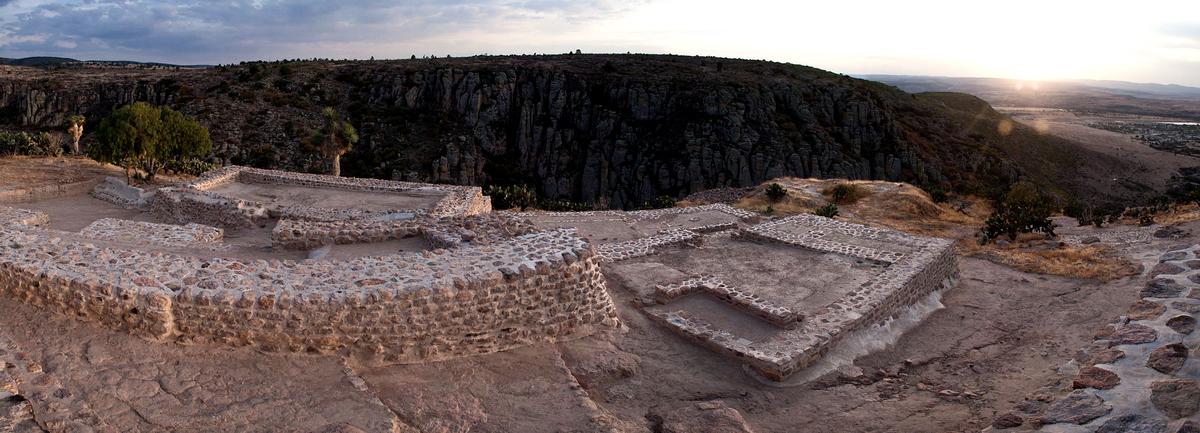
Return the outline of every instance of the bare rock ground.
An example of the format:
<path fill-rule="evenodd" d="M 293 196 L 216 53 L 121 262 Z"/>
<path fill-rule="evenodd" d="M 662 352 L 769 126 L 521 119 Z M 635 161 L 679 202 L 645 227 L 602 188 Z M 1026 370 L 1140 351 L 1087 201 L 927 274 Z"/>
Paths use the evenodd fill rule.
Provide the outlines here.
<path fill-rule="evenodd" d="M 52 314 L 5 297 L 0 297 L 0 331 L 14 340 L 79 398 L 86 401 L 101 418 L 119 432 L 194 431 L 320 431 L 341 426 L 352 427 L 365 432 L 392 432 L 400 425 L 395 416 L 371 394 L 355 388 L 336 356 L 270 354 L 225 347 L 164 345 L 113 331 L 74 318 Z"/>

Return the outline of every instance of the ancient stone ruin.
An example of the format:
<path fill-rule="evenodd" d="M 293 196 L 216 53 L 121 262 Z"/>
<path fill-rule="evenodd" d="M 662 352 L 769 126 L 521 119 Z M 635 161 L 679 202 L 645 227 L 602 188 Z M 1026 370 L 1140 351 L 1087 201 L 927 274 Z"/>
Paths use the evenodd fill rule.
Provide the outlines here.
<path fill-rule="evenodd" d="M 596 255 L 587 243 L 568 229 L 505 236 L 510 233 L 490 226 L 505 225 L 505 220 L 471 224 L 452 217 L 490 212 L 490 204 L 477 188 L 349 179 L 232 167 L 213 172 L 184 187 L 158 190 L 150 214 L 187 226 L 103 220 L 76 234 L 51 230 L 45 213 L 5 209 L 0 237 L 2 293 L 63 313 L 92 319 L 110 327 L 165 341 L 250 345 L 269 351 L 328 351 L 350 346 L 369 349 L 392 361 L 407 362 L 494 352 L 544 338 L 552 339 L 618 326 L 615 310 L 606 291 Z M 151 251 L 155 248 L 116 248 L 99 246 L 110 240 L 123 240 L 158 247 L 219 242 L 222 228 L 243 228 L 264 223 L 279 218 L 272 243 L 285 248 L 306 245 L 296 239 L 333 243 L 380 240 L 424 235 L 435 250 L 340 261 L 246 260 L 233 257 L 196 258 Z M 230 182 L 253 182 L 399 194 L 421 188 L 441 193 L 433 209 L 345 210 L 293 205 L 282 209 L 210 191 Z M 463 235 L 471 228 L 485 228 L 479 234 Z M 387 218 L 405 212 L 410 219 Z"/>
<path fill-rule="evenodd" d="M 932 292 L 953 286 L 957 277 L 956 251 L 950 242 L 808 215 L 769 219 L 722 204 L 630 212 L 528 213 L 492 212 L 489 198 L 473 187 L 344 178 L 226 166 L 188 184 L 147 193 L 112 179 L 96 187 L 92 196 L 131 209 L 147 209 L 141 215 L 156 222 L 102 218 L 77 231 L 54 230 L 46 212 L 0 207 L 0 294 L 160 342 L 248 346 L 270 352 L 328 352 L 346 349 L 392 363 L 420 363 L 501 351 L 538 341 L 572 339 L 622 327 L 609 288 L 612 280 L 629 290 L 642 313 L 687 339 L 743 362 L 767 380 L 785 380 L 819 360 L 846 335 L 885 322 Z M 784 260 L 807 271 L 801 280 L 772 281 L 773 275 L 730 269 L 724 256 L 743 253 Z M 390 242 L 417 242 L 425 247 L 345 258 L 323 258 L 331 246 L 385 245 Z M 252 248 L 231 243 L 230 232 L 241 238 L 263 236 Z"/>

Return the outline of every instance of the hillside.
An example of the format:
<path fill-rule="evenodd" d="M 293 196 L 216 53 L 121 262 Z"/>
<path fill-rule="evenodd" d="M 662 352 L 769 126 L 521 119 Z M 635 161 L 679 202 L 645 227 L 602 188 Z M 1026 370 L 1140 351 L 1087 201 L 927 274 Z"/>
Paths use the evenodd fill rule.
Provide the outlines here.
<path fill-rule="evenodd" d="M 996 132 L 1004 119 L 979 99 L 962 95 L 911 95 L 889 86 L 802 66 L 759 61 L 662 55 L 563 55 L 484 57 L 382 61 L 315 61 L 260 63 L 206 69 L 108 70 L 46 70 L 10 66 L 0 85 L 0 121 L 8 129 L 57 128 L 69 114 L 86 114 L 89 131 L 114 108 L 138 100 L 169 106 L 195 117 L 210 129 L 214 142 L 213 161 L 312 172 L 329 171 L 329 157 L 306 152 L 303 143 L 319 122 L 322 106 L 333 106 L 359 129 L 362 140 L 342 161 L 345 175 L 481 185 L 525 183 L 535 187 L 541 197 L 630 208 L 664 195 L 678 197 L 713 187 L 752 186 L 779 176 L 888 180 L 941 185 L 961 192 L 988 193 L 1026 176 L 1044 182 L 1062 194 L 1110 202 L 1146 192 L 1083 181 L 1090 176 L 1133 176 L 1133 167 L 1016 125 L 1008 135 Z"/>

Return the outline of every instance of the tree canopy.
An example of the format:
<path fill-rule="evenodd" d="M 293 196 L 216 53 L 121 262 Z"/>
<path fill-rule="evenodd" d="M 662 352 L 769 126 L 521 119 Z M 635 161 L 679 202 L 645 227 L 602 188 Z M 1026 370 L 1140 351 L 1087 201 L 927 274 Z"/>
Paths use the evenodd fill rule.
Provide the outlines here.
<path fill-rule="evenodd" d="M 339 122 L 336 112 L 331 107 L 324 110 L 325 122 L 321 129 L 313 131 L 309 141 L 310 147 L 334 158 L 333 167 L 335 176 L 340 176 L 340 157 L 352 149 L 359 139 L 356 129 L 351 124 Z"/>
<path fill-rule="evenodd" d="M 207 130 L 196 122 L 167 107 L 154 107 L 144 102 L 138 102 L 115 110 L 109 118 L 104 119 L 96 129 L 98 144 L 88 149 L 91 157 L 99 162 L 110 163 L 123 167 L 128 179 L 131 169 L 143 168 L 149 178 L 153 178 L 166 162 L 190 157 L 210 152 L 212 147 Z"/>

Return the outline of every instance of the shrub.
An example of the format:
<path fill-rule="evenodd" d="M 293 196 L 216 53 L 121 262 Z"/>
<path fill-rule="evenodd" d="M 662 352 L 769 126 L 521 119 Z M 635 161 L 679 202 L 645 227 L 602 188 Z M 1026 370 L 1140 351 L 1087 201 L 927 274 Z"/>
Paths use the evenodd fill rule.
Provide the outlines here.
<path fill-rule="evenodd" d="M 852 204 L 871 193 L 867 190 L 852 184 L 842 183 L 827 188 L 822 191 L 823 194 L 830 198 L 831 201 L 837 204 Z"/>
<path fill-rule="evenodd" d="M 1106 223 L 1110 223 L 1114 222 L 1127 212 L 1120 209 L 1098 207 L 1087 203 L 1077 202 L 1072 202 L 1063 208 L 1063 215 L 1077 219 L 1079 226 L 1092 225 L 1098 228 L 1102 227 Z M 1131 209 L 1130 217 L 1136 217 L 1140 215 L 1136 209 Z"/>
<path fill-rule="evenodd" d="M 766 188 L 765 193 L 768 198 L 773 201 L 779 201 L 787 195 L 787 190 L 777 183 L 772 183 Z"/>
<path fill-rule="evenodd" d="M 165 165 L 165 169 L 174 171 L 178 173 L 183 173 L 191 175 L 199 175 L 216 168 L 215 164 L 202 161 L 196 158 L 185 158 L 181 159 L 175 159 L 168 161 Z"/>
<path fill-rule="evenodd" d="M 636 209 L 639 210 L 643 210 L 667 208 L 674 207 L 677 203 L 677 199 L 671 196 L 661 195 L 649 202 L 645 202 Z"/>
<path fill-rule="evenodd" d="M 48 132 L 42 132 L 36 135 L 22 132 L 16 133 L 0 132 L 0 155 L 5 155 L 60 156 L 63 151 L 57 136 Z"/>
<path fill-rule="evenodd" d="M 530 207 L 537 203 L 536 195 L 532 189 L 525 185 L 513 185 L 505 187 L 491 186 L 484 190 L 483 194 L 491 196 L 494 209 L 514 209 L 523 210 L 527 207 Z"/>
<path fill-rule="evenodd" d="M 815 215 L 824 217 L 829 218 L 833 218 L 837 216 L 839 212 L 837 206 L 833 204 L 828 204 L 812 212 Z"/>
<path fill-rule="evenodd" d="M 544 199 L 538 202 L 537 207 L 542 210 L 557 212 L 582 212 L 595 210 L 595 206 L 585 203 L 574 202 L 558 200 Z"/>
<path fill-rule="evenodd" d="M 985 222 L 983 232 L 988 238 L 995 239 L 1002 235 L 1006 235 L 1013 241 L 1019 233 L 1041 232 L 1053 236 L 1053 223 L 1049 218 L 1054 209 L 1051 198 L 1040 194 L 1032 183 L 1026 182 L 1018 182 L 1011 187 L 1003 202 L 999 203 L 994 211 Z"/>
<path fill-rule="evenodd" d="M 944 203 L 948 201 L 948 196 L 947 192 L 939 188 L 934 188 L 929 191 L 931 198 L 934 203 Z"/>

